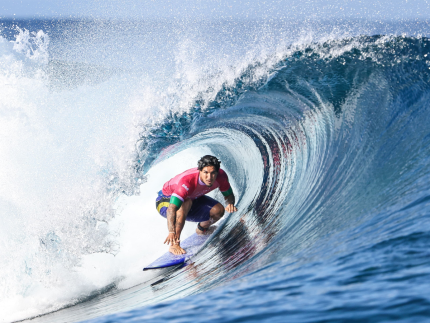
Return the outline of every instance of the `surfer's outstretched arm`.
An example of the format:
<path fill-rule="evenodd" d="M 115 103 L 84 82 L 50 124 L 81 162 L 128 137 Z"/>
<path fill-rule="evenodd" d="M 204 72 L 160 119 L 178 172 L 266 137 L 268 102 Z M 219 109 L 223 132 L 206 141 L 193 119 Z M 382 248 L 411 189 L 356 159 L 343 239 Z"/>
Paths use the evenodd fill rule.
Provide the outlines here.
<path fill-rule="evenodd" d="M 235 197 L 233 193 L 229 195 L 225 197 L 224 196 L 226 203 L 226 209 L 225 207 L 226 212 L 232 213 L 237 211 L 237 208 L 235 206 Z"/>

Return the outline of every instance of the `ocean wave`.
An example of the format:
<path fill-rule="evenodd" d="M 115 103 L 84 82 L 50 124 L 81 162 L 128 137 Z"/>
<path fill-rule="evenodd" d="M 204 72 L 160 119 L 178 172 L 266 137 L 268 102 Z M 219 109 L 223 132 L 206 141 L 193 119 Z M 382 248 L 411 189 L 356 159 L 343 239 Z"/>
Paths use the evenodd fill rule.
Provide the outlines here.
<path fill-rule="evenodd" d="M 377 245 L 388 239 L 420 233 L 420 228 L 414 225 L 419 213 L 427 209 L 429 169 L 427 165 L 429 150 L 429 112 L 427 103 L 429 94 L 429 40 L 424 38 L 374 36 L 351 38 L 314 44 L 293 50 L 274 65 L 270 77 L 250 81 L 254 66 L 236 80 L 235 85 L 223 88 L 213 101 L 206 102 L 208 109 L 202 111 L 199 100 L 192 111 L 169 120 L 152 131 L 152 136 L 147 139 L 145 149 L 151 151 L 155 159 L 147 158 L 148 167 L 161 162 L 190 147 L 208 146 L 223 162 L 233 181 L 234 189 L 237 193 L 239 212 L 229 216 L 223 228 L 210 242 L 189 267 L 168 277 L 160 286 L 165 295 L 181 288 L 181 296 L 207 290 L 277 262 L 302 263 L 336 257 L 341 251 L 326 242 L 349 232 L 340 245 L 352 245 L 350 252 L 368 246 Z M 164 153 L 158 154 L 162 147 L 168 147 Z M 199 279 L 190 279 L 190 270 L 194 276 Z"/>
<path fill-rule="evenodd" d="M 273 277 L 281 283 L 287 269 L 302 268 L 313 278 L 312 263 L 347 256 L 343 250 L 348 247 L 349 256 L 369 248 L 383 249 L 384 241 L 396 241 L 402 237 L 427 238 L 419 232 L 428 202 L 429 151 L 428 112 L 429 78 L 429 41 L 426 37 L 384 36 L 329 37 L 320 41 L 305 37 L 299 41 L 268 48 L 263 55 L 251 54 L 234 66 L 230 62 L 194 73 L 193 60 L 186 57 L 195 44 L 183 41 L 175 58 L 176 71 L 161 88 L 142 81 L 144 73 L 86 63 L 52 59 L 47 54 L 43 34 L 26 34 L 24 30 L 21 35 L 31 37 L 18 48 L 2 39 L 1 60 L 11 70 L 0 75 L 17 89 L 4 104 L 8 109 L 8 115 L 2 110 L 3 124 L 12 127 L 8 133 L 27 133 L 27 145 L 21 145 L 18 156 L 29 155 L 43 168 L 19 164 L 27 172 L 21 177 L 3 177 L 13 190 L 2 191 L 2 211 L 20 219 L 8 222 L 2 242 L 4 259 L 9 260 L 2 270 L 1 282 L 6 291 L 0 298 L 4 304 L 45 295 L 47 300 L 24 314 L 9 313 L 10 321 L 52 311 L 74 304 L 86 304 L 100 293 L 98 315 L 203 292 L 258 271 L 267 279 L 274 266 L 284 274 Z M 227 216 L 221 228 L 190 266 L 163 277 L 163 281 L 152 287 L 148 284 L 126 289 L 142 282 L 141 278 L 125 283 L 134 270 L 162 250 L 135 250 L 137 245 L 152 245 L 159 234 L 150 194 L 157 189 L 163 176 L 179 167 L 189 167 L 202 152 L 210 152 L 220 158 L 237 195 L 239 212 Z M 27 173 L 39 174 L 37 188 L 24 179 Z M 27 100 L 14 106 L 17 93 L 25 93 Z M 12 143 L 3 142 L 2 152 L 11 152 Z M 134 209 L 130 205 L 137 194 L 141 198 Z M 20 250 L 14 258 L 7 258 L 12 249 Z M 30 210 L 35 204 L 42 210 L 35 213 Z M 33 245 L 33 250 L 23 250 L 22 245 Z M 342 259 L 338 266 L 344 266 L 349 260 Z M 78 180 L 70 174 L 70 169 L 78 174 Z M 36 228 L 28 228 L 28 224 L 40 223 Z M 3 169 L 16 170 L 10 163 Z M 57 110 L 58 99 L 65 103 Z M 41 193 L 40 187 L 47 188 L 47 194 Z M 14 200 L 11 191 L 20 193 Z M 61 171 L 52 172 L 52 164 Z M 24 190 L 16 183 L 22 180 Z M 64 153 L 56 160 L 58 151 Z"/>

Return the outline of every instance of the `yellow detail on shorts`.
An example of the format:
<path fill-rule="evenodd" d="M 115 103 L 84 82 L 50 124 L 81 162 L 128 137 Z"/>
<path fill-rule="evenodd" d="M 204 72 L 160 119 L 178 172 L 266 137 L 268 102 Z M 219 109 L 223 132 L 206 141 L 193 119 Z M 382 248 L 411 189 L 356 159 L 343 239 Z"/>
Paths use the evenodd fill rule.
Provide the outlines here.
<path fill-rule="evenodd" d="M 159 204 L 157 208 L 157 211 L 160 213 L 161 208 L 164 207 L 168 207 L 170 203 L 171 202 L 163 202 Z"/>

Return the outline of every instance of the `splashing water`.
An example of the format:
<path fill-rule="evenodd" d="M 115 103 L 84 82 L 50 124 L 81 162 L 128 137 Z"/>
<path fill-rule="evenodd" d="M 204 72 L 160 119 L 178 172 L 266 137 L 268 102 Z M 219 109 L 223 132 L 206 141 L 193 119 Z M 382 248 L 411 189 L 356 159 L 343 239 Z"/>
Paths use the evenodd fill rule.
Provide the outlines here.
<path fill-rule="evenodd" d="M 355 36 L 366 33 L 363 28 L 335 34 L 331 25 L 310 30 L 301 26 L 296 37 L 289 36 L 298 25 L 239 25 L 234 33 L 229 22 L 193 26 L 156 24 L 120 25 L 123 34 L 113 32 L 117 25 L 77 23 L 52 27 L 56 32 L 18 30 L 12 41 L 0 38 L 0 154 L 8 157 L 0 159 L 0 208 L 2 219 L 0 242 L 0 302 L 4 321 L 23 319 L 75 304 L 79 305 L 40 320 L 77 321 L 158 302 L 194 295 L 166 306 L 161 312 L 156 305 L 142 309 L 132 317 L 168 319 L 178 314 L 174 304 L 199 304 L 200 308 L 184 309 L 181 315 L 196 317 L 215 299 L 219 321 L 234 320 L 233 310 L 277 320 L 293 313 L 296 320 L 349 318 L 351 307 L 368 306 L 358 316 L 367 320 L 372 309 L 391 318 L 417 316 L 428 299 L 423 281 L 415 289 L 414 276 L 427 277 L 429 265 L 425 260 L 428 212 L 428 117 L 429 73 L 428 40 L 420 36 Z M 191 266 L 170 274 L 152 288 L 140 269 L 164 251 L 162 244 L 166 224 L 153 208 L 155 193 L 164 182 L 181 170 L 194 166 L 197 159 L 207 153 L 218 155 L 228 173 L 238 200 L 239 213 L 227 216 L 220 229 Z M 262 296 L 250 299 L 243 295 L 252 290 Z M 239 298 L 238 307 L 222 305 Z M 337 299 L 344 299 L 336 313 Z M 370 289 L 372 302 L 364 297 Z M 188 225 L 185 236 L 195 229 Z M 280 311 L 271 310 L 270 301 Z"/>

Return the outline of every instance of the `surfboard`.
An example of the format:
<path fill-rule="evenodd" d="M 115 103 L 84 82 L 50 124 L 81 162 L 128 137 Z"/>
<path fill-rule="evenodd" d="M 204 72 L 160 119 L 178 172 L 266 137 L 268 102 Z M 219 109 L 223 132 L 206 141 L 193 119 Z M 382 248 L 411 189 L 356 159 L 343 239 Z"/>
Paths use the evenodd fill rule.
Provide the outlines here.
<path fill-rule="evenodd" d="M 143 267 L 143 271 L 154 269 L 158 269 L 170 267 L 179 265 L 183 264 L 193 256 L 198 253 L 208 239 L 212 234 L 203 235 L 199 235 L 195 232 L 194 234 L 182 241 L 181 242 L 181 247 L 186 250 L 186 254 L 180 255 L 175 255 L 169 252 L 165 253 L 159 258 L 144 268 Z"/>

